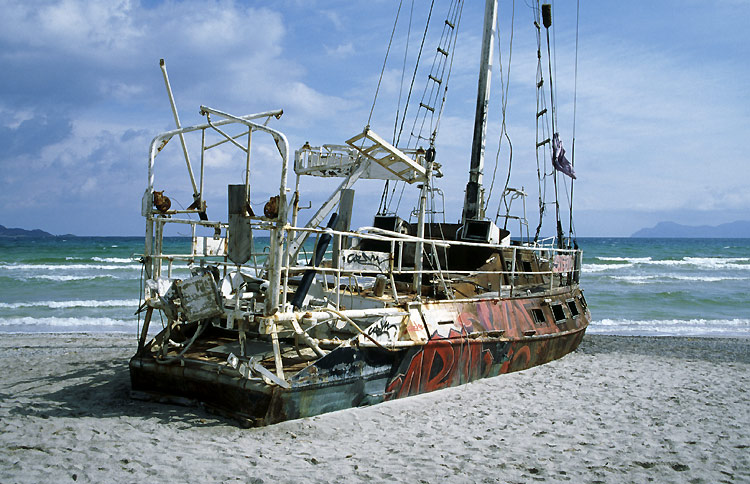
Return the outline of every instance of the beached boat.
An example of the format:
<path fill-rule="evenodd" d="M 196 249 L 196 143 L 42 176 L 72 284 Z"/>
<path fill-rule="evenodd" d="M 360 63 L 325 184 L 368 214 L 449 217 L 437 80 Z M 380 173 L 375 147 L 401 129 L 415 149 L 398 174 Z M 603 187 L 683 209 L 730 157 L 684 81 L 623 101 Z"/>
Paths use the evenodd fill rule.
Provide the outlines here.
<path fill-rule="evenodd" d="M 486 1 L 475 131 L 462 220 L 455 223 L 437 221 L 435 178 L 441 174 L 434 147 L 436 128 L 410 148 L 389 142 L 368 127 L 340 145 L 302 146 L 291 159 L 286 136 L 269 125 L 281 110 L 239 116 L 202 106 L 205 124 L 181 128 L 163 61 L 162 68 L 178 128 L 155 137 L 150 145 L 147 186 L 141 209 L 146 220 L 143 314 L 137 351 L 130 361 L 133 396 L 191 400 L 257 426 L 429 392 L 547 363 L 576 349 L 591 318 L 579 285 L 581 254 L 571 237 L 565 237 L 557 213 L 557 236 L 543 244 L 538 235 L 530 237 L 525 215 L 510 215 L 510 202 L 525 197 L 524 191 L 506 187 L 503 197 L 507 212 L 492 220 L 486 216 L 482 176 L 493 33 L 496 25 L 496 0 Z M 408 221 L 382 203 L 371 226 L 352 229 L 349 224 L 355 207 L 353 186 L 359 179 L 385 179 L 384 200 L 396 182 L 417 192 L 417 205 Z M 204 154 L 219 146 L 238 148 L 245 184 L 228 185 L 227 221 L 209 219 L 203 183 L 209 176 Z M 194 200 L 187 209 L 174 209 L 155 180 L 155 159 L 167 142 L 176 137 L 182 144 Z M 250 203 L 251 187 L 266 182 L 251 167 L 253 140 L 270 135 L 278 149 L 279 191 L 264 205 L 263 214 L 255 214 Z M 428 77 L 438 95 L 421 101 L 417 113 L 439 114 L 462 5 L 453 1 L 443 27 L 447 33 L 437 50 L 438 66 Z M 305 225 L 299 224 L 301 181 L 320 176 L 342 178 L 339 185 Z M 537 142 L 554 178 L 573 175 L 555 134 Z M 175 224 L 193 231 L 189 253 L 169 252 L 164 233 Z M 184 136 L 195 135 L 201 148 L 199 177 L 194 175 Z M 539 39 L 550 23 L 549 5 L 537 8 Z M 149 330 L 159 314 L 164 329 L 149 341 Z M 296 178 L 295 187 L 289 187 L 287 168 L 291 161 Z M 548 120 L 547 108 L 537 107 L 537 120 Z M 175 179 L 172 175 L 160 178 L 159 186 Z M 520 226 L 512 237 L 508 225 Z M 539 77 L 538 89 L 548 84 Z"/>

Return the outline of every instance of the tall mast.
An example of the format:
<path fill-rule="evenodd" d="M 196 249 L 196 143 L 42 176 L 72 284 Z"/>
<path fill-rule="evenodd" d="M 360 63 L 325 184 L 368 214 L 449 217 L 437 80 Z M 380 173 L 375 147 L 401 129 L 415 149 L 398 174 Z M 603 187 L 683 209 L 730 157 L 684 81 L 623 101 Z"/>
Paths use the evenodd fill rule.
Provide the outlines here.
<path fill-rule="evenodd" d="M 493 47 L 493 41 L 495 33 L 497 13 L 497 0 L 486 0 L 481 55 L 474 129 L 473 137 L 469 180 L 467 184 L 462 217 L 462 223 L 466 223 L 468 220 L 484 218 L 484 191 L 482 184 L 488 104 L 489 102 Z"/>

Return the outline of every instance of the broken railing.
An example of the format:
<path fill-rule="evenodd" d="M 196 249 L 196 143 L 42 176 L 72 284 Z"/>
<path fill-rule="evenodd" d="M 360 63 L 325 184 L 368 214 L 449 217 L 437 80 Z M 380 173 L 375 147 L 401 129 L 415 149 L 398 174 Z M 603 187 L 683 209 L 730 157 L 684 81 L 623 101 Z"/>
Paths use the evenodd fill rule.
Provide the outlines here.
<path fill-rule="evenodd" d="M 264 263 L 267 278 L 274 289 L 280 286 L 280 271 L 282 256 L 282 231 L 287 219 L 286 185 L 289 147 L 286 137 L 280 132 L 265 125 L 272 118 L 281 116 L 282 110 L 264 112 L 245 116 L 236 116 L 201 105 L 201 114 L 207 118 L 205 124 L 181 128 L 160 134 L 153 139 L 149 149 L 148 172 L 148 184 L 142 200 L 142 213 L 146 220 L 146 232 L 144 258 L 145 275 L 148 280 L 160 276 L 163 262 L 167 261 L 169 275 L 173 261 L 179 259 L 178 255 L 165 255 L 162 250 L 163 230 L 166 223 L 181 223 L 191 225 L 194 239 L 196 226 L 213 227 L 218 240 L 222 229 L 226 230 L 229 225 L 207 220 L 204 196 L 204 155 L 206 151 L 224 143 L 230 143 L 245 153 L 245 200 L 248 201 L 250 178 L 250 158 L 252 133 L 258 131 L 269 134 L 273 138 L 281 158 L 279 194 L 276 198 L 276 210 L 271 216 L 261 217 L 246 216 L 249 225 L 258 221 L 260 229 L 268 231 L 270 240 L 268 258 Z M 186 162 L 188 173 L 195 190 L 193 204 L 186 210 L 171 210 L 168 198 L 165 204 L 161 192 L 155 192 L 154 181 L 154 169 L 156 156 L 175 135 L 182 139 L 184 134 L 200 131 L 201 139 L 199 184 L 195 184 L 193 168 L 186 154 Z M 272 314 L 279 307 L 278 290 L 269 291 L 265 304 L 266 314 Z M 204 253 L 200 259 L 219 256 L 218 243 L 204 240 L 204 247 L 210 255 Z M 245 126 L 242 133 L 234 135 L 228 134 L 223 127 L 231 124 Z M 206 131 L 218 133 L 220 141 L 206 145 Z M 174 216 L 199 215 L 199 221 Z M 257 272 L 258 260 L 257 255 L 250 254 L 254 259 Z M 246 140 L 245 144 L 241 144 L 238 139 Z M 255 122 L 265 118 L 265 123 Z M 220 119 L 212 121 L 212 115 Z M 192 258 L 196 259 L 196 254 L 191 254 Z"/>
<path fill-rule="evenodd" d="M 337 259 L 331 257 L 316 265 L 308 261 L 306 265 L 293 262 L 283 268 L 283 294 L 280 301 L 288 300 L 289 282 L 294 280 L 294 276 L 312 270 L 317 273 L 319 282 L 333 298 L 329 302 L 339 309 L 343 292 L 361 292 L 365 289 L 372 289 L 376 296 L 383 296 L 383 286 L 378 287 L 378 279 L 388 282 L 390 298 L 397 304 L 418 291 L 398 277 L 418 273 L 432 276 L 432 283 L 441 288 L 447 297 L 453 299 L 451 285 L 458 278 L 464 279 L 482 274 L 497 276 L 500 281 L 505 275 L 510 284 L 502 284 L 498 291 L 498 296 L 514 296 L 517 288 L 529 286 L 518 282 L 521 276 L 546 276 L 548 289 L 570 285 L 577 280 L 580 273 L 581 250 L 572 249 L 560 249 L 547 246 L 496 246 L 480 243 L 421 238 L 371 227 L 362 228 L 355 232 L 350 232 L 316 228 L 295 227 L 288 230 L 296 232 L 306 232 L 313 238 L 326 234 L 332 236 L 334 247 L 328 254 L 339 254 Z M 459 246 L 494 248 L 508 252 L 512 255 L 507 259 L 511 266 L 500 270 L 457 270 L 440 266 L 439 250 Z M 404 260 L 409 252 L 406 248 L 407 244 L 422 248 L 423 259 L 431 261 L 432 268 L 418 270 Z M 521 253 L 537 254 L 536 260 L 549 267 L 534 270 L 518 266 Z M 367 240 L 388 244 L 389 251 L 376 251 L 360 250 L 356 248 Z M 347 241 L 358 241 L 358 244 L 342 245 Z M 359 279 L 367 279 L 370 284 L 360 284 Z M 398 287 L 407 287 L 401 295 Z"/>

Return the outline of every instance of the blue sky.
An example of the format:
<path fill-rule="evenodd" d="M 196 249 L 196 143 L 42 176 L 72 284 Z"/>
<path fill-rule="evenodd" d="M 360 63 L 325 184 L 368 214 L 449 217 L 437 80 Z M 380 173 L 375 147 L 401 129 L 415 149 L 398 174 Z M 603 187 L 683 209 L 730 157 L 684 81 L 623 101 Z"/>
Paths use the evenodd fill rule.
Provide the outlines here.
<path fill-rule="evenodd" d="M 146 185 L 147 148 L 153 136 L 174 126 L 158 63 L 165 58 L 183 125 L 200 123 L 198 108 L 202 104 L 240 115 L 283 107 L 285 115 L 272 125 L 287 134 L 293 151 L 309 140 L 311 144 L 340 143 L 362 130 L 367 121 L 398 3 L 394 0 L 241 2 L 237 1 L 0 1 L 0 24 L 0 225 L 83 235 L 138 235 L 144 232 L 139 202 Z M 746 131 L 750 123 L 749 67 L 750 43 L 745 34 L 750 2 L 741 0 L 634 2 L 580 2 L 576 139 L 575 227 L 578 236 L 624 236 L 665 219 L 689 225 L 717 224 L 750 217 L 750 164 L 747 160 Z M 448 221 L 459 219 L 469 160 L 483 1 L 469 0 L 464 7 L 448 97 L 437 143 L 437 159 L 444 167 L 443 187 Z M 513 184 L 529 191 L 528 216 L 536 223 L 536 165 L 534 157 L 535 39 L 528 2 L 500 1 L 500 38 L 505 74 L 512 19 L 513 45 L 506 127 L 513 143 Z M 560 133 L 569 152 L 572 135 L 575 28 L 575 2 L 554 2 L 557 94 Z M 406 31 L 398 30 L 372 120 L 373 129 L 387 137 L 391 132 L 398 98 Z M 180 175 L 160 184 L 183 207 L 191 202 L 178 143 L 169 143 L 158 177 L 173 169 Z M 220 154 L 206 164 L 227 179 L 210 185 L 209 214 L 225 220 L 225 182 L 240 183 L 239 169 Z M 252 201 L 262 206 L 276 184 L 271 148 L 259 139 Z M 355 199 L 355 222 L 368 225 L 380 194 L 381 183 L 364 182 Z M 490 107 L 485 177 L 489 180 L 494 166 L 500 122 L 499 97 L 494 97 Z M 316 180 L 303 195 L 303 202 L 324 200 L 333 185 L 329 180 Z M 509 154 L 504 143 L 499 156 L 498 179 L 504 179 Z M 411 43 L 412 52 L 422 29 L 415 20 Z M 444 14 L 445 2 L 437 2 L 436 19 Z M 416 2 L 415 17 L 425 11 L 425 2 Z M 496 211 L 497 186 L 489 210 Z M 497 75 L 492 94 L 501 89 Z M 423 87 L 425 74 L 415 84 Z"/>

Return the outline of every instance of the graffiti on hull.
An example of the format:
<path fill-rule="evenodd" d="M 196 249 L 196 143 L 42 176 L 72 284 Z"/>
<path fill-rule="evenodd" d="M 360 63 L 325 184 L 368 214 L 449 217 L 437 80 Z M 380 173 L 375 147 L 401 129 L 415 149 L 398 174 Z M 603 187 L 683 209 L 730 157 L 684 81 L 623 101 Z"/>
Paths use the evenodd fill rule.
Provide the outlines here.
<path fill-rule="evenodd" d="M 575 320 L 570 319 L 563 324 L 554 324 L 546 312 L 542 312 L 539 302 L 531 299 L 500 300 L 479 301 L 472 304 L 458 304 L 455 308 L 457 315 L 451 324 L 427 325 L 433 328 L 427 345 L 408 351 L 386 387 L 386 399 L 394 399 L 463 384 L 475 380 L 525 369 L 551 361 L 575 349 L 580 342 L 587 322 L 585 316 Z M 487 337 L 490 332 L 502 330 L 504 338 L 500 340 Z M 534 308 L 545 316 L 540 320 L 535 320 L 531 313 Z M 544 338 L 533 337 L 525 338 L 527 334 L 552 336 Z M 435 305 L 427 308 L 427 312 L 442 310 Z M 571 335 L 568 330 L 580 330 Z M 424 319 L 430 319 L 427 313 Z"/>
<path fill-rule="evenodd" d="M 497 375 L 502 365 L 506 361 L 510 342 L 486 342 L 468 339 L 457 333 L 453 338 L 446 339 L 436 336 L 424 347 L 410 351 L 401 362 L 395 376 L 389 383 L 386 389 L 387 399 L 399 398 L 458 385 L 478 379 Z"/>

